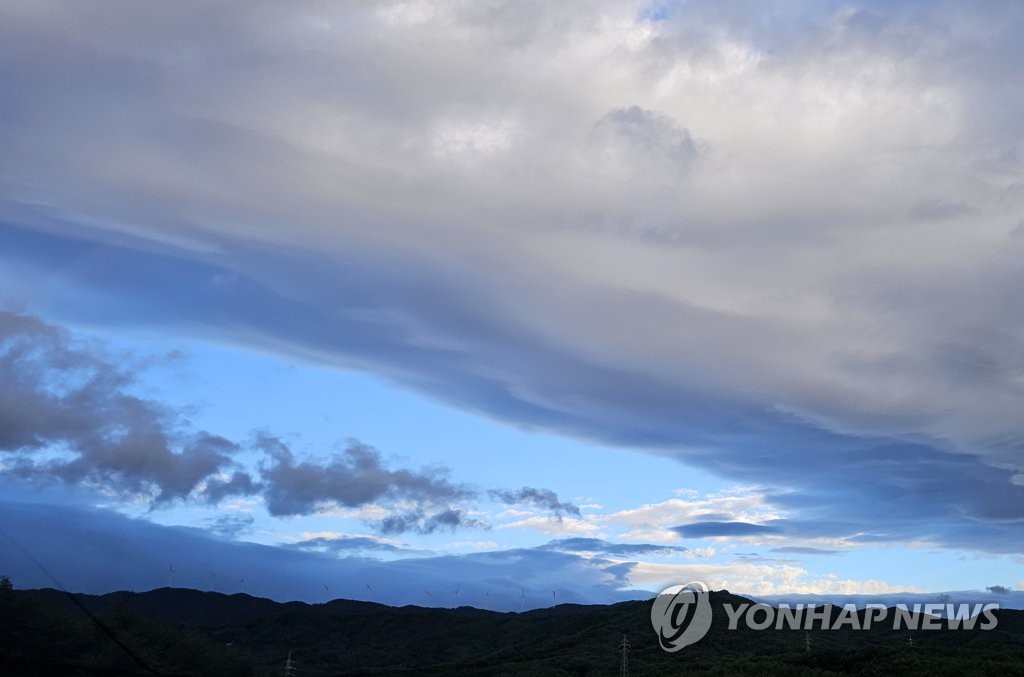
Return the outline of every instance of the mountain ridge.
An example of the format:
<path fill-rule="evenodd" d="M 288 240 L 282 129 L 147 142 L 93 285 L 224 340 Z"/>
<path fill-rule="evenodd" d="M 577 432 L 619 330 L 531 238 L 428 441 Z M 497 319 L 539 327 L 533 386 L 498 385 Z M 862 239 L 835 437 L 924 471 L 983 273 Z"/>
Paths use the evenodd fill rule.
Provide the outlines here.
<path fill-rule="evenodd" d="M 712 591 L 709 598 L 715 611 L 707 637 L 675 654 L 661 650 L 650 620 L 651 601 L 628 601 L 607 605 L 564 605 L 519 613 L 490 611 L 472 607 L 444 608 L 411 605 L 392 607 L 373 602 L 339 599 L 324 603 L 279 602 L 242 593 L 228 594 L 181 588 L 159 588 L 143 592 L 120 591 L 101 595 L 71 594 L 52 589 L 9 591 L 0 602 L 7 607 L 4 617 L 22 617 L 27 628 L 53 624 L 64 637 L 44 633 L 54 648 L 48 652 L 38 638 L 8 627 L 1 637 L 10 674 L 50 674 L 34 670 L 41 655 L 59 659 L 63 674 L 111 674 L 114 665 L 118 674 L 208 674 L 269 676 L 281 674 L 290 651 L 301 675 L 617 675 L 621 638 L 630 637 L 632 674 L 664 674 L 684 667 L 689 674 L 879 674 L 873 669 L 885 665 L 884 675 L 914 670 L 937 674 L 1024 673 L 1024 611 L 1000 610 L 995 630 L 923 631 L 915 633 L 915 647 L 909 647 L 908 634 L 883 625 L 867 630 L 751 630 L 743 620 L 731 631 L 722 604 L 757 604 L 754 600 L 724 591 Z M 141 660 L 132 659 L 99 629 L 102 624 Z M 834 620 L 841 610 L 834 606 L 828 614 Z M 806 638 L 812 641 L 812 651 L 806 651 Z"/>

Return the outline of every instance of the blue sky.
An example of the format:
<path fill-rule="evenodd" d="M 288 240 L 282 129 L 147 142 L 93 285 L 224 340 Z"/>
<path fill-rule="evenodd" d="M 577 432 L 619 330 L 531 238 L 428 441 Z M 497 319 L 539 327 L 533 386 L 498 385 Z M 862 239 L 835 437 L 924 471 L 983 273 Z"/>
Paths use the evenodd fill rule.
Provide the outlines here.
<path fill-rule="evenodd" d="M 1019 290 L 1024 196 L 1018 32 L 1024 17 L 1017 5 L 788 3 L 769 10 L 725 3 L 558 5 L 393 2 L 361 7 L 323 3 L 155 6 L 0 4 L 0 405 L 0 480 L 6 531 L 71 587 L 94 592 L 172 583 L 284 597 L 367 597 L 391 603 L 471 604 L 509 609 L 560 601 L 613 602 L 693 580 L 751 595 L 981 595 L 1020 607 L 1024 588 L 1024 474 Z M 49 584 L 19 549 L 0 553 L 0 568 L 26 586 Z"/>

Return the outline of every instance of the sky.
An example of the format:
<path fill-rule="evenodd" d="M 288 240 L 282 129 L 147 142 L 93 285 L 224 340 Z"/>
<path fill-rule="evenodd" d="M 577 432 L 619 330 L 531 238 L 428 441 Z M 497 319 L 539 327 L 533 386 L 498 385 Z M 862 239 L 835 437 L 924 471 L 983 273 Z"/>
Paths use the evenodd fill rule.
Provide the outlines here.
<path fill-rule="evenodd" d="M 433 606 L 471 605 L 499 610 L 635 599 L 689 581 L 767 599 L 929 600 L 948 594 L 1024 608 L 1024 223 L 1024 6 L 1014 2 L 530 2 L 175 2 L 0 0 L 0 570 L 19 587 L 61 586 L 85 592 L 179 586 L 319 602 L 338 597 Z"/>

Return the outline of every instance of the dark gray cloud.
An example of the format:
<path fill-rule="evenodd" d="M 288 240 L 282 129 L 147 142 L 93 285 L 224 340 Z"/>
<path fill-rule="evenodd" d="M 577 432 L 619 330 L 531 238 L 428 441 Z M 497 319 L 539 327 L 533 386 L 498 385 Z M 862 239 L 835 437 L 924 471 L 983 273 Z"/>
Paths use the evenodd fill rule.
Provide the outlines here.
<path fill-rule="evenodd" d="M 495 489 L 488 492 L 491 497 L 510 505 L 528 505 L 547 510 L 558 516 L 567 514 L 579 517 L 580 513 L 579 507 L 569 502 L 560 501 L 556 493 L 550 489 L 526 487 L 517 490 Z"/>
<path fill-rule="evenodd" d="M 271 461 L 262 465 L 260 472 L 267 509 L 274 516 L 309 514 L 326 505 L 356 507 L 377 501 L 407 501 L 432 508 L 474 497 L 476 492 L 468 486 L 452 483 L 440 469 L 414 471 L 402 468 L 393 470 L 386 468 L 379 450 L 351 438 L 344 449 L 322 463 L 310 460 L 297 461 L 285 442 L 267 433 L 257 435 L 256 445 Z M 442 527 L 455 527 L 462 523 L 461 512 L 445 508 L 429 514 L 418 511 L 389 518 L 381 525 L 385 532 L 394 533 L 413 528 L 429 531 Z"/>
<path fill-rule="evenodd" d="M 178 412 L 154 400 L 140 398 L 129 391 L 135 379 L 131 359 L 107 354 L 102 343 L 84 341 L 62 328 L 25 313 L 0 310 L 0 450 L 9 456 L 3 471 L 31 481 L 59 480 L 70 485 L 93 484 L 124 493 L 150 492 L 156 505 L 195 494 L 201 500 L 217 503 L 231 496 L 262 495 L 272 516 L 308 514 L 328 504 L 354 508 L 377 502 L 394 508 L 394 513 L 372 522 L 383 533 L 432 532 L 463 527 L 488 528 L 485 523 L 468 515 L 464 503 L 478 497 L 476 489 L 450 480 L 442 469 L 388 468 L 378 450 L 357 440 L 349 440 L 343 450 L 325 460 L 297 459 L 285 443 L 267 432 L 258 433 L 251 450 L 223 437 L 203 431 L 188 431 Z M 528 503 L 558 513 L 580 514 L 575 505 L 561 502 L 551 490 L 526 488 L 515 491 L 495 490 L 492 495 L 511 503 Z M 256 474 L 239 467 L 240 452 L 254 450 L 263 457 Z M 213 530 L 233 528 L 214 524 Z"/>
<path fill-rule="evenodd" d="M 81 454 L 71 461 L 46 461 L 35 464 L 31 473 L 42 473 L 70 483 L 97 482 L 126 491 L 146 491 L 153 487 L 160 488 L 155 498 L 157 503 L 174 498 L 185 498 L 205 478 L 229 465 L 232 457 L 238 449 L 237 445 L 219 436 L 202 433 L 186 437 L 175 446 L 165 431 L 157 429 L 140 429 L 136 428 L 123 434 L 103 435 L 77 440 L 76 448 Z"/>
<path fill-rule="evenodd" d="M 385 534 L 399 534 L 407 532 L 414 532 L 422 534 L 430 534 L 440 530 L 452 531 L 459 527 L 490 528 L 487 524 L 480 520 L 468 516 L 464 510 L 448 508 L 432 512 L 422 509 L 396 513 L 388 516 L 377 522 L 378 529 Z"/>
<path fill-rule="evenodd" d="M 154 401 L 135 396 L 130 390 L 136 376 L 124 357 L 107 354 L 101 345 L 74 338 L 69 332 L 32 316 L 12 311 L 0 311 L 0 452 L 5 452 L 12 472 L 34 480 L 58 479 L 71 484 L 89 482 L 121 492 L 151 492 L 156 503 L 187 497 L 206 477 L 230 467 L 239 446 L 224 438 L 207 432 L 182 432 L 175 412 Z"/>
<path fill-rule="evenodd" d="M 1011 593 L 1011 589 L 1005 586 L 1000 585 L 986 586 L 986 590 L 996 595 L 1006 595 Z"/>
<path fill-rule="evenodd" d="M 213 478 L 207 479 L 203 494 L 209 501 L 216 503 L 230 496 L 245 496 L 257 494 L 262 488 L 247 471 L 236 471 L 227 479 Z"/>

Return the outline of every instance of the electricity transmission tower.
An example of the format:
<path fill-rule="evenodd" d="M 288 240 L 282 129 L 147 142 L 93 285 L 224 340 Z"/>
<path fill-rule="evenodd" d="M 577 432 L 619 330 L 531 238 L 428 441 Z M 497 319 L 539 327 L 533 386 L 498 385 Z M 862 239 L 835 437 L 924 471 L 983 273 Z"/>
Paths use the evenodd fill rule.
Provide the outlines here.
<path fill-rule="evenodd" d="M 295 674 L 295 665 L 292 660 L 292 651 L 290 650 L 288 655 L 284 669 L 284 675 L 287 677 L 293 677 Z"/>
<path fill-rule="evenodd" d="M 619 651 L 621 655 L 620 668 L 620 677 L 629 677 L 629 652 L 630 644 L 628 638 L 624 635 L 619 646 Z"/>
<path fill-rule="evenodd" d="M 812 645 L 811 640 L 809 633 L 805 633 L 805 652 L 810 653 L 812 649 Z"/>

